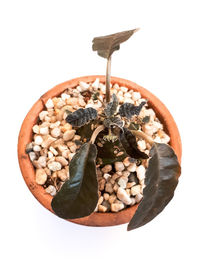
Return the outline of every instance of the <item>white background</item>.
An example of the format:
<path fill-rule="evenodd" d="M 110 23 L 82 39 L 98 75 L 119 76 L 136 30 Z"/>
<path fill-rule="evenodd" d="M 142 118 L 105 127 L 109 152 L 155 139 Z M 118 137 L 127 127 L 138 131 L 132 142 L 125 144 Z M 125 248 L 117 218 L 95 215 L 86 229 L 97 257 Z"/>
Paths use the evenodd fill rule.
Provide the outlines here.
<path fill-rule="evenodd" d="M 199 101 L 200 81 L 199 75 L 200 67 L 200 30 L 199 1 L 190 0 L 146 1 L 108 0 L 94 1 L 49 1 L 21 1 L 0 0 L 0 93 L 0 136 L 0 196 L 1 200 L 0 237 L 0 260 L 1 266 L 71 266 L 180 266 L 184 265 L 196 267 L 200 265 L 199 255 L 200 221 L 198 217 L 200 208 L 199 193 L 200 189 L 199 162 Z M 34 198 L 26 187 L 18 166 L 17 155 L 17 139 L 21 123 L 26 114 L 35 101 L 46 91 L 59 83 L 75 77 L 93 74 L 104 74 L 106 61 L 91 50 L 91 42 L 93 37 L 130 29 L 137 27 L 142 28 L 128 42 L 121 45 L 121 49 L 113 55 L 112 68 L 112 75 L 132 80 L 156 94 L 167 106 L 176 120 L 181 134 L 183 145 L 182 175 L 174 198 L 164 211 L 154 220 L 145 226 L 131 232 L 126 232 L 126 225 L 104 228 L 93 228 L 76 225 L 60 219 L 43 208 Z"/>

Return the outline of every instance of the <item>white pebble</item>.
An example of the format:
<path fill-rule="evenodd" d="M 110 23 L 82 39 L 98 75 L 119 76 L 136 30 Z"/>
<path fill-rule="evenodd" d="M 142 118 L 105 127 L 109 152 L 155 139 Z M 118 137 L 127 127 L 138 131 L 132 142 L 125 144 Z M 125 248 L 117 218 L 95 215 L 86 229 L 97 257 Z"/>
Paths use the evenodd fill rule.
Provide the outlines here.
<path fill-rule="evenodd" d="M 53 136 L 47 135 L 49 136 L 45 136 L 45 139 L 42 143 L 42 147 L 45 148 L 49 147 L 51 144 L 52 143 L 57 140 L 56 139 L 56 138 L 51 137 Z"/>
<path fill-rule="evenodd" d="M 50 146 L 49 149 L 56 157 L 58 154 L 58 153 L 56 149 L 54 147 Z"/>
<path fill-rule="evenodd" d="M 107 180 L 107 179 L 111 177 L 111 175 L 107 173 L 104 173 L 103 177 Z"/>
<path fill-rule="evenodd" d="M 106 86 L 104 84 L 100 83 L 99 85 L 99 89 L 100 88 L 102 93 L 105 94 L 106 92 Z"/>
<path fill-rule="evenodd" d="M 63 181 L 64 181 L 68 178 L 68 174 L 66 169 L 62 169 L 58 171 L 57 170 L 57 174 L 59 178 Z"/>
<path fill-rule="evenodd" d="M 35 144 L 37 145 L 41 145 L 43 141 L 43 139 L 40 135 L 36 135 L 38 136 L 35 136 L 34 141 Z"/>
<path fill-rule="evenodd" d="M 138 179 L 141 180 L 145 179 L 145 174 L 146 170 L 144 166 L 142 165 L 141 165 L 137 167 L 136 171 Z"/>
<path fill-rule="evenodd" d="M 49 185 L 45 190 L 47 194 L 48 192 L 51 196 L 55 196 L 56 194 L 56 189 L 53 185 Z"/>
<path fill-rule="evenodd" d="M 36 183 L 41 185 L 45 184 L 45 183 L 47 179 L 47 175 L 44 169 L 36 169 Z"/>
<path fill-rule="evenodd" d="M 161 138 L 161 142 L 166 144 L 170 141 L 170 137 L 166 134 L 163 134 L 163 137 Z"/>
<path fill-rule="evenodd" d="M 129 205 L 133 202 L 132 201 L 125 190 L 124 189 L 120 187 L 117 192 L 117 196 L 119 200 L 120 199 L 124 204 Z"/>
<path fill-rule="evenodd" d="M 131 163 L 127 168 L 128 171 L 131 172 L 135 172 L 136 170 L 136 163 Z"/>
<path fill-rule="evenodd" d="M 127 91 L 128 93 L 128 88 L 126 87 L 121 86 L 120 88 L 122 92 L 126 93 Z M 118 89 L 117 87 L 116 89 Z"/>
<path fill-rule="evenodd" d="M 67 166 L 68 165 L 68 161 L 63 157 L 62 156 L 58 156 L 57 158 L 56 156 L 56 161 L 62 164 L 62 166 Z"/>
<path fill-rule="evenodd" d="M 63 137 L 64 141 L 68 141 L 72 140 L 75 135 L 75 132 L 77 131 L 73 130 L 68 130 L 70 131 L 66 131 L 63 135 Z"/>
<path fill-rule="evenodd" d="M 54 107 L 54 103 L 53 103 L 52 99 L 48 99 L 48 100 L 45 105 L 47 109 L 53 108 Z"/>
<path fill-rule="evenodd" d="M 138 204 L 141 200 L 142 200 L 143 196 L 141 193 L 138 193 L 137 195 L 136 193 L 135 200 Z"/>
<path fill-rule="evenodd" d="M 120 179 L 119 177 L 118 184 L 121 188 L 125 189 L 128 181 L 128 178 L 126 177 L 121 177 Z"/>
<path fill-rule="evenodd" d="M 136 199 L 133 197 L 131 197 L 131 199 L 132 203 L 129 205 L 133 206 L 136 202 Z"/>
<path fill-rule="evenodd" d="M 61 133 L 61 132 L 60 128 L 57 127 L 55 128 L 51 131 L 51 135 L 54 137 L 59 137 Z"/>
<path fill-rule="evenodd" d="M 40 130 L 40 134 L 44 135 L 48 135 L 49 131 L 48 127 L 41 127 Z"/>
<path fill-rule="evenodd" d="M 81 92 L 85 91 L 91 86 L 89 84 L 82 81 L 81 82 L 80 80 L 79 85 L 81 89 Z"/>
<path fill-rule="evenodd" d="M 136 195 L 140 193 L 140 189 L 141 189 L 140 185 L 136 185 L 132 187 L 131 190 L 131 195 L 135 196 Z"/>
<path fill-rule="evenodd" d="M 63 107 L 64 105 L 65 107 L 65 103 L 66 104 L 64 100 L 60 99 L 56 105 L 57 108 L 59 109 Z"/>
<path fill-rule="evenodd" d="M 48 164 L 48 168 L 53 171 L 56 171 L 61 170 L 61 166 L 62 168 L 61 163 L 57 162 L 53 161 L 55 162 L 52 162 Z"/>
<path fill-rule="evenodd" d="M 105 190 L 107 192 L 111 194 L 113 193 L 113 188 L 111 183 L 106 183 Z"/>
<path fill-rule="evenodd" d="M 122 203 L 112 203 L 111 206 L 111 211 L 113 212 L 117 212 L 123 209 L 124 208 L 124 204 Z"/>
<path fill-rule="evenodd" d="M 70 98 L 70 95 L 66 94 L 67 93 L 62 93 L 61 96 L 62 100 L 64 100 L 65 102 L 65 100 Z"/>
<path fill-rule="evenodd" d="M 46 167 L 46 157 L 44 156 L 40 156 L 38 159 L 38 163 L 39 163 L 41 167 Z"/>
<path fill-rule="evenodd" d="M 34 133 L 39 134 L 39 126 L 38 125 L 34 125 L 32 129 Z"/>
<path fill-rule="evenodd" d="M 50 151 L 48 151 L 48 157 L 49 159 L 53 158 L 53 153 Z"/>
<path fill-rule="evenodd" d="M 92 83 L 92 86 L 94 89 L 98 89 L 99 85 L 99 78 L 95 78 L 97 79 Z"/>
<path fill-rule="evenodd" d="M 70 162 L 76 153 L 69 153 L 68 156 Z M 62 155 L 64 158 L 63 152 Z"/>
<path fill-rule="evenodd" d="M 138 92 L 133 92 L 132 97 L 133 100 L 136 101 L 140 99 L 141 98 L 141 94 Z"/>
<path fill-rule="evenodd" d="M 131 98 L 132 95 L 128 92 L 127 91 L 124 95 L 125 98 Z"/>
<path fill-rule="evenodd" d="M 123 163 L 127 168 L 130 164 L 129 157 L 126 157 L 123 162 Z"/>
<path fill-rule="evenodd" d="M 115 167 L 116 171 L 123 171 L 125 168 L 123 163 L 121 162 L 115 162 Z"/>
<path fill-rule="evenodd" d="M 34 152 L 30 152 L 29 155 L 31 161 L 34 161 L 36 158 L 36 154 Z"/>
<path fill-rule="evenodd" d="M 162 142 L 160 137 L 158 136 L 157 135 L 154 139 L 154 142 L 159 143 L 161 143 Z"/>
<path fill-rule="evenodd" d="M 38 145 L 34 145 L 33 149 L 35 152 L 39 152 L 41 149 L 42 148 Z"/>
<path fill-rule="evenodd" d="M 111 171 L 112 169 L 112 165 L 108 164 L 109 165 L 106 165 L 101 169 L 103 173 L 107 173 Z"/>
<path fill-rule="evenodd" d="M 138 144 L 138 149 L 142 151 L 144 151 L 146 148 L 146 142 L 144 140 L 140 140 L 136 143 Z"/>
<path fill-rule="evenodd" d="M 50 126 L 50 128 L 55 128 L 59 126 L 60 126 L 61 121 L 60 123 L 60 121 L 56 121 L 55 123 L 51 123 Z"/>
<path fill-rule="evenodd" d="M 39 113 L 39 117 L 42 122 L 48 114 L 48 111 L 43 111 Z"/>

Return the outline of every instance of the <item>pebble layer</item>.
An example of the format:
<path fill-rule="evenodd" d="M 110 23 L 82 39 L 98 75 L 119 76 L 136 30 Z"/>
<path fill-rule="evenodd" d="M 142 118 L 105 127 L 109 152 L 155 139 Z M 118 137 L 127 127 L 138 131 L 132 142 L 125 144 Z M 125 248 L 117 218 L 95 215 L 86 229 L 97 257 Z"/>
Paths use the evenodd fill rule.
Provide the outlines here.
<path fill-rule="evenodd" d="M 33 126 L 33 139 L 31 143 L 27 145 L 26 150 L 36 170 L 36 182 L 45 188 L 45 192 L 54 196 L 68 178 L 69 180 L 69 163 L 77 151 L 80 147 L 81 143 L 86 141 L 86 139 L 77 134 L 70 124 L 66 123 L 67 112 L 72 112 L 80 108 L 93 107 L 101 113 L 103 109 L 102 102 L 105 97 L 105 84 L 101 83 L 98 78 L 92 83 L 80 82 L 76 88 L 68 88 L 59 96 L 48 100 L 45 105 L 45 110 L 39 113 L 38 123 Z M 99 199 L 95 212 L 116 212 L 140 202 L 143 196 L 145 173 L 148 164 L 148 160 L 136 161 L 131 158 L 127 157 L 122 161 L 117 161 L 113 164 L 108 164 L 101 168 L 97 164 L 97 172 L 99 188 Z M 138 118 L 132 118 L 132 122 L 137 123 L 138 128 L 153 138 L 155 142 L 162 143 L 168 143 L 170 140 L 169 136 L 163 131 L 163 126 L 159 121 L 154 111 L 146 104 L 142 109 Z M 139 93 L 114 83 L 111 87 L 111 94 L 116 93 L 120 104 L 127 102 L 138 105 L 144 100 Z M 148 154 L 150 150 L 150 145 L 141 139 L 137 139 L 138 148 Z M 94 100 L 92 96 L 95 92 L 99 92 L 98 100 Z M 116 150 L 116 158 L 124 153 Z M 97 146 L 102 147 L 102 143 L 98 143 Z M 146 119 L 146 123 L 140 123 Z"/>

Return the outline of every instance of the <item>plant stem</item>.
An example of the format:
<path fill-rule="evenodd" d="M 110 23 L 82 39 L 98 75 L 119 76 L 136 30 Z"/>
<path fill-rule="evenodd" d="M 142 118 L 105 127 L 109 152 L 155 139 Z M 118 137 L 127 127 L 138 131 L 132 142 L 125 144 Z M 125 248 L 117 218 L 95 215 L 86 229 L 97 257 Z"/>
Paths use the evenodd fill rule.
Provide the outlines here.
<path fill-rule="evenodd" d="M 97 127 L 93 133 L 90 140 L 90 143 L 94 144 L 95 141 L 97 136 L 98 136 L 99 133 L 105 129 L 104 125 L 101 125 Z"/>
<path fill-rule="evenodd" d="M 142 131 L 132 130 L 131 131 L 135 136 L 140 137 L 144 139 L 146 141 L 151 145 L 155 144 L 154 143 L 153 139 L 149 136 L 143 132 Z"/>
<path fill-rule="evenodd" d="M 110 84 L 111 68 L 111 55 L 107 60 L 106 76 L 106 101 L 107 103 L 110 102 Z"/>

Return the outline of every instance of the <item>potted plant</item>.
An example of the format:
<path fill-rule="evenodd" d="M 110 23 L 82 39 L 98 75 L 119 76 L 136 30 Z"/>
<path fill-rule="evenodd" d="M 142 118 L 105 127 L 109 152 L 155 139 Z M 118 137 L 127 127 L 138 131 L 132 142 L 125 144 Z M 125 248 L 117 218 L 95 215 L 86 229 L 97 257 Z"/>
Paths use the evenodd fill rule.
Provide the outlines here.
<path fill-rule="evenodd" d="M 180 173 L 181 147 L 180 137 L 175 123 L 171 115 L 164 105 L 152 94 L 143 88 L 127 80 L 110 77 L 111 57 L 114 51 L 119 50 L 121 43 L 129 39 L 137 29 L 101 37 L 93 38 L 93 50 L 97 51 L 99 55 L 107 59 L 107 67 L 106 76 L 90 76 L 77 78 L 59 85 L 50 90 L 39 99 L 28 113 L 22 125 L 19 136 L 18 149 L 19 162 L 22 174 L 29 188 L 37 199 L 48 209 L 62 218 L 85 225 L 100 226 L 115 225 L 129 222 L 127 230 L 132 230 L 145 224 L 150 221 L 163 210 L 173 196 Z M 162 141 L 159 136 L 170 136 L 170 145 L 166 144 L 169 140 Z M 129 101 L 122 97 L 122 90 Z M 153 128 L 157 125 L 157 131 Z M 146 112 L 150 115 L 145 116 Z"/>

